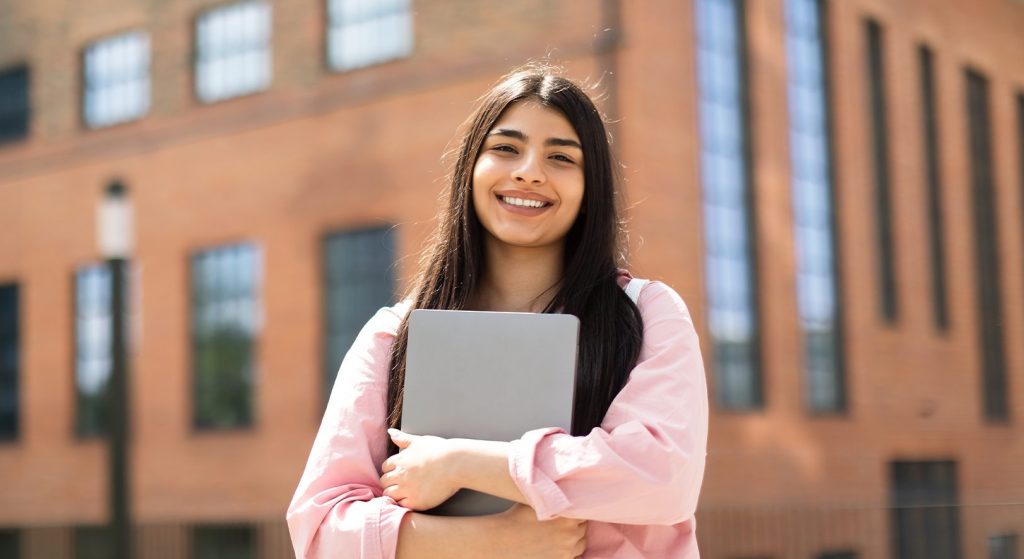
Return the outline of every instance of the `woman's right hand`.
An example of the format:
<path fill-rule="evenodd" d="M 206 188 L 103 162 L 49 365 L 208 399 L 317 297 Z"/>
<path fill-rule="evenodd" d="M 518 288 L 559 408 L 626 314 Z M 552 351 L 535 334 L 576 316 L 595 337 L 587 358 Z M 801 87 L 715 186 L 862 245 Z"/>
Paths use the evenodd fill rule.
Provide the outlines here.
<path fill-rule="evenodd" d="M 569 518 L 559 518 L 543 521 L 537 519 L 535 511 L 527 505 L 517 504 L 506 511 L 493 516 L 500 526 L 494 542 L 498 550 L 497 556 L 530 559 L 574 559 L 581 557 L 586 547 L 587 521 Z"/>

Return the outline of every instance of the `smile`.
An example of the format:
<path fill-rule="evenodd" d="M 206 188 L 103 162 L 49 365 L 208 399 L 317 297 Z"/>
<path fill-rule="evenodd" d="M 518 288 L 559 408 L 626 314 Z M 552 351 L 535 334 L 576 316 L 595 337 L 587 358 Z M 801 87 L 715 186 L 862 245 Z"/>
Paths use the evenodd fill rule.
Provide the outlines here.
<path fill-rule="evenodd" d="M 511 197 L 498 195 L 499 200 L 500 200 L 506 204 L 513 206 L 525 208 L 541 208 L 552 205 L 550 203 L 537 200 L 533 200 Z"/>

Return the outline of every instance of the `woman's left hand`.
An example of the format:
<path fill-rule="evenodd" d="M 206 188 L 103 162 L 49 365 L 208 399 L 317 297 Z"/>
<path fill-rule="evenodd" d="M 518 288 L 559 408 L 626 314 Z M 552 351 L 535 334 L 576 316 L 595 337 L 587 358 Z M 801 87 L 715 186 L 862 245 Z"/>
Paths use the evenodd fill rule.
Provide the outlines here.
<path fill-rule="evenodd" d="M 440 437 L 411 435 L 395 429 L 388 429 L 388 434 L 399 448 L 399 452 L 385 460 L 382 466 L 383 475 L 379 479 L 385 495 L 391 497 L 400 505 L 408 509 L 418 511 L 429 509 L 441 504 L 455 493 L 459 488 L 452 470 L 453 447 L 449 440 Z"/>

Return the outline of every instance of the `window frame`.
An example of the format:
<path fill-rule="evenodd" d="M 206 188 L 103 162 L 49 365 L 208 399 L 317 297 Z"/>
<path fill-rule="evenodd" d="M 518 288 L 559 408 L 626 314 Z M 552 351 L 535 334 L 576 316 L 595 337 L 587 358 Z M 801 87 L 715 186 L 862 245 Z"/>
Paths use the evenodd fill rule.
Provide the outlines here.
<path fill-rule="evenodd" d="M 79 118 L 79 122 L 84 129 L 92 131 L 121 126 L 145 119 L 149 115 L 152 108 L 153 79 L 152 68 L 153 56 L 152 39 L 151 35 L 147 30 L 139 28 L 132 28 L 98 37 L 85 43 L 79 51 Z M 90 88 L 89 82 L 88 57 L 90 50 L 101 43 L 118 39 L 131 35 L 137 35 L 143 37 L 145 41 L 146 62 L 144 71 L 146 93 L 145 98 L 145 106 L 139 114 L 123 119 L 99 123 L 93 123 L 89 120 L 87 107 Z"/>
<path fill-rule="evenodd" d="M 253 240 L 237 240 L 194 249 L 189 255 L 186 269 L 188 289 L 187 306 L 188 327 L 190 406 L 188 417 L 191 432 L 196 434 L 244 431 L 257 429 L 259 416 L 257 387 L 259 383 L 260 371 L 259 357 L 263 324 L 265 253 L 261 244 Z M 252 251 L 250 262 L 253 266 L 251 282 L 253 292 L 251 294 L 252 331 L 248 340 L 248 363 L 250 367 L 246 398 L 246 409 L 240 412 L 241 417 L 234 423 L 219 425 L 214 422 L 204 422 L 200 416 L 199 343 L 197 329 L 199 317 L 199 290 L 195 281 L 197 261 L 205 255 L 217 252 L 222 259 L 224 252 L 247 248 Z"/>
<path fill-rule="evenodd" d="M 212 105 L 261 94 L 270 90 L 274 84 L 274 24 L 273 3 L 268 0 L 233 0 L 204 8 L 195 14 L 192 20 L 192 27 L 191 88 L 192 95 L 195 102 L 203 106 Z M 241 8 L 244 5 L 261 5 L 267 10 L 268 23 L 266 49 L 266 82 L 255 88 L 206 99 L 201 91 L 200 66 L 203 62 L 204 57 L 200 42 L 200 26 L 205 18 L 210 17 L 218 12 Z"/>
<path fill-rule="evenodd" d="M 834 400 L 829 406 L 818 406 L 814 400 L 812 359 L 814 342 L 826 339 L 804 325 L 804 311 L 801 307 L 801 271 L 800 224 L 794 219 L 794 251 L 796 266 L 796 285 L 801 346 L 803 402 L 811 417 L 831 417 L 848 415 L 850 409 L 849 394 L 847 387 L 845 355 L 841 240 L 839 234 L 842 229 L 837 208 L 837 182 L 833 114 L 833 89 L 830 60 L 830 52 L 829 0 L 786 0 L 784 6 L 786 21 L 784 33 L 787 75 L 787 100 L 790 111 L 787 129 L 789 136 L 790 190 L 792 198 L 794 217 L 798 216 L 797 175 L 798 164 L 795 155 L 798 151 L 794 145 L 793 80 L 792 58 L 796 49 L 790 42 L 795 34 L 790 28 L 793 16 L 790 12 L 795 2 L 804 1 L 814 5 L 817 26 L 814 34 L 820 66 L 820 82 L 817 86 L 821 99 L 821 133 L 822 179 L 826 184 L 823 192 L 827 197 L 827 208 L 823 216 L 829 223 L 823 228 L 829 235 L 827 246 L 831 254 L 827 268 L 832 301 L 830 329 L 827 333 L 831 351 L 828 357 L 835 389 Z"/>
<path fill-rule="evenodd" d="M 746 412 L 763 410 L 765 403 L 761 338 L 761 305 L 759 287 L 759 263 L 757 245 L 757 213 L 752 142 L 753 127 L 749 69 L 749 44 L 746 12 L 748 5 L 747 0 L 696 0 L 694 4 L 697 59 L 697 99 L 700 124 L 700 158 L 716 156 L 716 150 L 706 147 L 712 139 L 704 133 L 711 128 L 710 118 L 701 108 L 707 99 L 703 78 L 707 71 L 704 67 L 704 31 L 700 26 L 711 14 L 712 4 L 729 3 L 734 18 L 730 23 L 735 34 L 734 53 L 737 93 L 734 107 L 740 119 L 736 131 L 740 136 L 738 156 L 742 158 L 741 202 L 742 218 L 746 234 L 743 256 L 749 274 L 742 280 L 748 295 L 747 308 L 751 322 L 749 339 L 746 343 L 750 360 L 747 365 L 750 394 L 749 401 L 742 402 L 726 397 L 722 369 L 723 365 L 718 353 L 724 349 L 715 338 L 713 310 L 715 295 L 707 289 L 714 284 L 708 277 L 711 257 L 708 207 L 713 188 L 706 179 L 707 170 L 702 160 L 701 173 L 702 210 L 704 225 L 704 259 L 709 338 L 713 347 L 713 357 L 709 360 L 715 380 L 714 386 L 715 404 L 721 411 Z M 710 29 L 706 32 L 719 33 L 720 29 Z"/>
<path fill-rule="evenodd" d="M 368 62 L 350 66 L 343 66 L 334 61 L 332 37 L 332 32 L 337 27 L 344 27 L 344 25 L 335 26 L 332 11 L 333 1 L 344 2 L 349 0 L 323 0 L 321 4 L 324 16 L 324 24 L 322 28 L 324 33 L 323 44 L 323 64 L 326 71 L 333 74 L 344 74 L 404 60 L 410 58 L 416 50 L 416 37 L 415 12 L 413 8 L 413 0 L 394 0 L 405 3 L 405 9 L 393 12 L 407 14 L 409 21 L 408 49 L 397 54 L 393 53 L 383 57 L 379 55 Z M 369 19 L 381 19 L 380 15 L 376 18 L 366 18 Z"/>
<path fill-rule="evenodd" d="M 329 262 L 329 243 L 349 235 L 372 235 L 380 232 L 380 237 L 370 237 L 374 242 L 381 241 L 389 244 L 386 249 L 390 251 L 390 260 L 385 272 L 386 278 L 390 280 L 391 294 L 387 306 L 397 303 L 398 280 L 396 270 L 398 262 L 397 253 L 398 238 L 396 225 L 389 223 L 382 225 L 372 225 L 361 227 L 344 227 L 327 231 L 321 235 L 320 254 L 322 297 L 320 308 L 322 313 L 322 362 L 323 366 L 322 383 L 323 403 L 325 404 L 330 396 L 344 352 L 339 355 L 331 355 L 331 338 L 333 334 L 331 310 L 333 287 Z M 353 342 L 358 332 L 358 328 L 352 335 Z M 372 317 L 372 312 L 362 323 Z M 375 308 L 380 308 L 374 304 Z"/>

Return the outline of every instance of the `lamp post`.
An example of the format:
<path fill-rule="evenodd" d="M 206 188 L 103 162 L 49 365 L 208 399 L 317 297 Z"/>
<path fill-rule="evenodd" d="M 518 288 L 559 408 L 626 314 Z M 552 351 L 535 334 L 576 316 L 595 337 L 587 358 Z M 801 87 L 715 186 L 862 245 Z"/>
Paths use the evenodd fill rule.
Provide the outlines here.
<path fill-rule="evenodd" d="M 129 416 L 128 361 L 126 337 L 126 300 L 127 266 L 132 250 L 133 226 L 132 211 L 125 186 L 117 179 L 108 185 L 98 209 L 98 242 L 100 253 L 107 263 L 111 277 L 111 352 L 112 366 L 108 384 L 108 430 L 110 454 L 109 467 L 110 518 L 109 533 L 112 540 L 113 559 L 129 559 L 131 555 L 131 526 L 129 504 L 128 429 Z"/>

